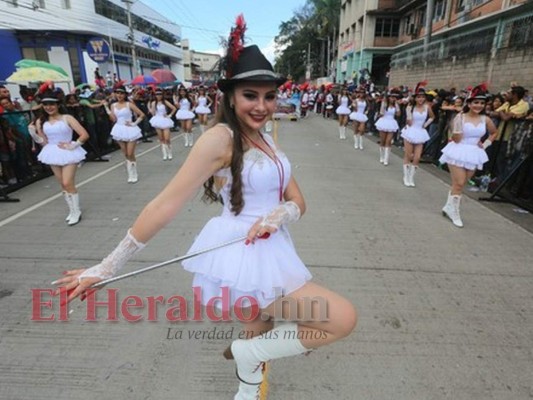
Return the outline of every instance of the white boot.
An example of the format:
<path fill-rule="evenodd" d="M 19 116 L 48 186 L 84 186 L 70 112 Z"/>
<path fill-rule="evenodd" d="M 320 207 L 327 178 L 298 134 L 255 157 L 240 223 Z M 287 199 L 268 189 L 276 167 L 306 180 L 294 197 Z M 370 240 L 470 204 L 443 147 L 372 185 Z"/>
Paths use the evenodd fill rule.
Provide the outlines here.
<path fill-rule="evenodd" d="M 193 145 L 193 139 L 194 137 L 192 132 L 190 132 L 188 133 L 189 137 L 189 147 L 192 147 Z"/>
<path fill-rule="evenodd" d="M 339 138 L 342 140 L 346 139 L 345 132 L 346 128 L 342 126 L 339 126 Z"/>
<path fill-rule="evenodd" d="M 69 208 L 69 213 L 65 219 L 65 221 L 67 221 L 72 217 L 73 209 L 71 194 L 65 191 L 64 190 L 63 194 Z"/>
<path fill-rule="evenodd" d="M 354 148 L 356 149 L 360 148 L 359 147 L 358 135 L 355 135 L 354 133 Z"/>
<path fill-rule="evenodd" d="M 166 144 L 162 143 L 161 145 L 161 149 L 163 157 L 163 160 L 167 160 L 168 158 Z"/>
<path fill-rule="evenodd" d="M 358 135 L 359 145 L 359 149 L 362 150 L 363 150 L 363 135 Z"/>
<path fill-rule="evenodd" d="M 266 122 L 265 127 L 265 132 L 269 133 L 272 132 L 273 126 L 273 122 L 274 121 L 270 120 Z"/>
<path fill-rule="evenodd" d="M 386 166 L 389 164 L 389 160 L 391 148 L 389 147 L 385 147 L 384 150 L 383 164 Z"/>
<path fill-rule="evenodd" d="M 135 183 L 138 182 L 138 174 L 136 166 L 136 162 L 130 162 L 131 174 L 131 183 Z"/>
<path fill-rule="evenodd" d="M 267 361 L 295 355 L 302 354 L 308 351 L 302 344 L 298 336 L 298 327 L 296 323 L 285 323 L 262 335 L 249 340 L 235 340 L 231 346 L 231 353 L 237 365 L 237 375 L 240 381 L 239 390 L 233 400 L 255 400 L 259 398 L 259 388 L 262 381 L 262 365 Z"/>
<path fill-rule="evenodd" d="M 72 203 L 72 213 L 68 221 L 68 225 L 71 226 L 77 224 L 81 219 L 82 214 L 80 209 L 79 202 L 79 194 L 77 193 L 72 193 L 68 195 L 70 195 Z"/>
<path fill-rule="evenodd" d="M 408 187 L 410 186 L 409 176 L 410 174 L 410 164 L 403 164 L 403 184 Z"/>
<path fill-rule="evenodd" d="M 411 187 L 415 187 L 414 177 L 418 168 L 417 166 L 411 164 L 410 166 L 409 181 L 409 186 Z"/>
<path fill-rule="evenodd" d="M 202 135 L 205 131 L 206 126 L 202 124 L 200 125 L 201 131 Z"/>
<path fill-rule="evenodd" d="M 384 147 L 380 147 L 379 149 L 380 157 L 379 159 L 380 163 L 384 163 L 384 157 L 385 149 Z"/>
<path fill-rule="evenodd" d="M 173 158 L 172 149 L 171 144 L 166 144 L 167 158 L 168 160 L 172 160 Z"/>
<path fill-rule="evenodd" d="M 126 160 L 126 165 L 128 177 L 127 183 L 132 183 L 132 162 L 128 160 Z"/>
<path fill-rule="evenodd" d="M 451 192 L 449 192 L 447 202 L 442 210 L 443 216 L 447 216 L 452 222 L 455 226 L 459 227 L 463 227 L 463 223 L 460 216 L 460 207 L 461 195 L 451 195 Z"/>
<path fill-rule="evenodd" d="M 188 132 L 184 132 L 183 134 L 184 140 L 184 146 L 187 147 L 188 147 L 189 140 L 188 137 Z"/>

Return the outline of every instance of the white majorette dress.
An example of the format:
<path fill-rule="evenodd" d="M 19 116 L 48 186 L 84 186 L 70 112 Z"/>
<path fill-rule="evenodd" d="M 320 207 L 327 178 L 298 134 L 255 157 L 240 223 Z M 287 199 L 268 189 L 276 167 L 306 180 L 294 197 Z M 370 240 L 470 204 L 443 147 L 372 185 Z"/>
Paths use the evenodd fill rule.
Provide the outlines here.
<path fill-rule="evenodd" d="M 184 98 L 182 98 L 179 102 L 179 109 L 177 113 L 176 114 L 176 119 L 181 120 L 185 120 L 194 119 L 195 115 L 190 109 L 191 109 L 191 104 L 188 99 Z"/>
<path fill-rule="evenodd" d="M 464 121 L 464 114 L 459 114 L 454 123 L 454 133 L 460 133 L 462 129 L 462 137 L 460 142 L 456 143 L 452 141 L 447 144 L 442 150 L 442 155 L 439 160 L 442 163 L 450 164 L 470 170 L 483 169 L 483 164 L 488 161 L 488 157 L 484 149 L 479 146 L 480 139 L 486 134 L 486 116 L 481 116 L 481 121 L 477 126 L 472 123 Z"/>
<path fill-rule="evenodd" d="M 356 104 L 356 111 L 354 111 L 349 115 L 350 120 L 354 120 L 358 122 L 365 123 L 368 121 L 368 117 L 366 116 L 365 112 L 367 105 L 366 101 L 361 101 L 357 100 L 355 104 Z"/>
<path fill-rule="evenodd" d="M 348 106 L 349 98 L 346 96 L 342 96 L 340 100 L 340 105 L 337 107 L 336 112 L 337 115 L 348 115 L 350 114 L 350 110 Z"/>
<path fill-rule="evenodd" d="M 423 111 L 419 113 L 414 107 L 412 113 L 412 126 L 407 126 L 402 130 L 401 137 L 405 140 L 413 144 L 422 144 L 428 141 L 430 137 L 427 131 L 423 126 L 427 119 L 428 113 L 428 107 L 426 104 Z"/>
<path fill-rule="evenodd" d="M 231 308 L 239 297 L 248 296 L 255 298 L 259 307 L 264 308 L 278 297 L 295 291 L 312 278 L 310 273 L 297 254 L 286 226 L 282 225 L 280 229 L 267 239 L 257 239 L 254 244 L 246 245 L 241 242 L 191 258 L 182 263 L 185 269 L 194 273 L 193 287 L 202 287 L 202 305 L 211 299 L 222 294 L 222 287 L 229 287 Z M 232 176 L 229 167 L 218 171 L 215 175 L 226 180 L 220 191 L 224 203 L 222 214 L 209 220 L 197 237 L 189 251 L 190 253 L 247 235 L 250 228 L 259 218 L 267 215 L 280 204 L 280 196 L 286 188 L 291 176 L 291 166 L 286 156 L 276 148 L 271 136 L 264 134 L 264 140 L 275 152 L 282 165 L 282 169 L 262 151 L 254 147 L 244 153 L 242 173 L 244 207 L 237 217 L 231 210 L 230 195 Z"/>
<path fill-rule="evenodd" d="M 198 114 L 210 114 L 211 112 L 210 108 L 206 106 L 208 101 L 206 97 L 205 96 L 201 96 L 199 97 L 198 98 L 198 105 L 195 109 L 195 112 Z"/>
<path fill-rule="evenodd" d="M 400 128 L 395 118 L 396 107 L 392 106 L 386 109 L 382 117 L 378 119 L 375 125 L 378 130 L 380 131 L 392 133 L 395 132 Z"/>
<path fill-rule="evenodd" d="M 126 125 L 127 122 L 132 122 L 133 114 L 130 108 L 129 101 L 126 107 L 120 108 L 120 109 L 116 107 L 117 103 L 112 104 L 112 108 L 113 112 L 117 120 L 113 127 L 111 131 L 111 135 L 114 140 L 128 142 L 135 141 L 142 137 L 141 131 L 139 127 L 135 125 Z"/>
<path fill-rule="evenodd" d="M 63 166 L 71 164 L 77 164 L 85 159 L 86 151 L 80 146 L 72 150 L 64 149 L 61 148 L 57 145 L 62 142 L 71 143 L 73 136 L 73 131 L 72 129 L 65 120 L 65 115 L 63 118 L 53 123 L 47 121 L 43 124 L 42 129 L 47 139 L 47 143 L 40 152 L 37 157 L 40 162 L 50 165 Z"/>
<path fill-rule="evenodd" d="M 150 125 L 154 128 L 161 129 L 166 129 L 170 128 L 174 126 L 172 119 L 167 116 L 167 110 L 165 104 L 159 102 L 156 106 L 156 113 L 149 121 Z"/>

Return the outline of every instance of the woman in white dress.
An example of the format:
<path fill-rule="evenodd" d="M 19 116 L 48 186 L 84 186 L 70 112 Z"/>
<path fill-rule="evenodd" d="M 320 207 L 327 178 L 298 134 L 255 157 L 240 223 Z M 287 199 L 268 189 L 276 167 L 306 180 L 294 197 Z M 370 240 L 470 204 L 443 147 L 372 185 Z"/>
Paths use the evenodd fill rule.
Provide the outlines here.
<path fill-rule="evenodd" d="M 339 135 L 340 139 L 346 139 L 345 130 L 346 132 L 346 126 L 348 122 L 348 117 L 350 113 L 350 109 L 349 106 L 350 100 L 347 88 L 343 87 L 340 94 L 338 95 L 338 99 L 337 101 L 339 105 L 336 110 L 336 113 L 338 117 L 339 125 Z"/>
<path fill-rule="evenodd" d="M 288 223 L 297 221 L 305 211 L 305 201 L 292 173 L 289 160 L 269 135 L 262 134 L 261 130 L 276 108 L 276 88 L 285 81 L 274 72 L 270 63 L 256 45 L 242 48 L 236 61 L 227 56 L 226 78 L 219 80 L 218 86 L 224 93 L 217 123 L 202 135 L 177 174 L 163 191 L 147 205 L 118 247 L 98 265 L 86 270 L 72 270 L 56 283 L 71 291 L 68 301 L 80 295 L 91 285 L 115 274 L 120 267 L 175 216 L 203 185 L 210 199 L 223 198 L 222 214 L 208 222 L 196 238 L 191 251 L 244 236 L 247 240 L 202 255 L 184 262 L 184 268 L 194 273 L 194 285 L 201 288 L 202 298 L 197 299 L 203 304 L 229 291 L 231 298 L 229 306 L 238 309 L 245 317 L 240 339 L 234 341 L 224 354 L 226 358 L 235 359 L 239 386 L 236 400 L 256 400 L 263 376 L 262 365 L 267 361 L 300 354 L 341 339 L 352 332 L 357 321 L 356 311 L 350 302 L 338 294 L 310 281 L 311 275 L 296 253 L 287 228 Z M 319 317 L 314 313 L 303 322 L 298 316 L 304 315 L 306 299 L 322 299 L 315 311 L 327 304 L 327 317 Z M 284 323 L 274 327 L 274 319 L 284 319 Z M 289 302 L 291 307 L 282 306 Z"/>
<path fill-rule="evenodd" d="M 401 96 L 400 92 L 396 90 L 391 90 L 384 100 L 382 100 L 380 112 L 381 117 L 377 121 L 375 125 L 380 135 L 380 164 L 388 165 L 394 133 L 398 132 L 399 126 L 395 118 L 400 117 L 400 108 L 398 102 L 398 100 Z"/>
<path fill-rule="evenodd" d="M 61 186 L 65 200 L 69 208 L 69 213 L 66 218 L 67 224 L 71 226 L 76 224 L 80 221 L 82 214 L 79 203 L 79 196 L 75 182 L 75 177 L 79 162 L 85 159 L 86 151 L 81 147 L 89 138 L 89 134 L 74 117 L 59 113 L 59 101 L 56 94 L 50 91 L 43 94 L 41 102 L 44 113 L 42 117 L 36 121 L 36 126 L 30 125 L 29 129 L 35 141 L 44 146 L 37 157 L 39 161 L 50 166 L 57 180 Z M 78 139 L 73 142 L 73 130 L 78 135 Z"/>
<path fill-rule="evenodd" d="M 368 103 L 366 97 L 367 94 L 365 88 L 359 87 L 355 93 L 355 97 L 352 102 L 351 106 L 352 110 L 353 110 L 349 116 L 350 120 L 352 120 L 353 127 L 354 143 L 354 148 L 357 149 L 363 150 L 363 138 L 366 128 L 366 124 L 368 120 L 367 114 L 368 112 Z"/>
<path fill-rule="evenodd" d="M 164 99 L 164 95 L 163 90 L 158 88 L 154 94 L 156 99 L 149 103 L 149 110 L 152 116 L 149 121 L 150 125 L 156 130 L 160 144 L 163 156 L 163 160 L 172 160 L 173 157 L 170 139 L 170 130 L 174 125 L 172 117 L 177 110 L 172 103 Z"/>
<path fill-rule="evenodd" d="M 138 173 L 135 152 L 137 140 L 141 138 L 142 134 L 138 125 L 144 118 L 144 114 L 133 102 L 128 100 L 126 89 L 122 86 L 117 86 L 114 91 L 117 101 L 109 107 L 105 102 L 106 111 L 110 118 L 114 123 L 111 133 L 112 138 L 117 142 L 125 157 L 128 176 L 127 183 L 136 183 L 138 180 Z M 132 120 L 135 115 L 136 117 L 135 121 Z"/>
<path fill-rule="evenodd" d="M 180 121 L 180 126 L 184 133 L 184 143 L 185 147 L 192 147 L 194 139 L 193 140 L 192 125 L 195 115 L 192 110 L 194 107 L 194 103 L 187 89 L 183 86 L 181 86 L 178 91 L 178 95 L 175 97 L 174 101 L 175 105 L 178 110 L 176 114 L 176 119 Z"/>
<path fill-rule="evenodd" d="M 473 89 L 466 103 L 465 109 L 454 118 L 453 129 L 451 141 L 443 149 L 439 162 L 447 164 L 451 175 L 451 186 L 446 203 L 442 210 L 443 215 L 451 219 L 452 223 L 458 227 L 463 227 L 460 211 L 460 205 L 463 188 L 472 177 L 476 170 L 483 170 L 483 164 L 488 161 L 486 150 L 497 136 L 497 130 L 492 120 L 484 114 L 486 101 L 485 86 L 481 85 Z M 482 137 L 488 132 L 489 136 L 485 141 L 481 142 Z"/>
<path fill-rule="evenodd" d="M 196 101 L 197 105 L 195 109 L 195 113 L 197 114 L 202 134 L 205 130 L 207 125 L 208 117 L 211 112 L 210 108 L 212 103 L 211 99 L 206 93 L 205 87 L 201 86 L 198 90 L 198 95 Z"/>
<path fill-rule="evenodd" d="M 431 107 L 427 101 L 427 96 L 425 90 L 422 86 L 426 82 L 420 82 L 415 89 L 415 106 L 409 105 L 406 110 L 407 117 L 406 120 L 407 124 L 402 131 L 401 136 L 404 141 L 403 176 L 403 182 L 406 187 L 415 187 L 414 177 L 418 168 L 423 149 L 424 143 L 430 139 L 430 137 L 426 129 L 433 121 L 435 117 Z"/>

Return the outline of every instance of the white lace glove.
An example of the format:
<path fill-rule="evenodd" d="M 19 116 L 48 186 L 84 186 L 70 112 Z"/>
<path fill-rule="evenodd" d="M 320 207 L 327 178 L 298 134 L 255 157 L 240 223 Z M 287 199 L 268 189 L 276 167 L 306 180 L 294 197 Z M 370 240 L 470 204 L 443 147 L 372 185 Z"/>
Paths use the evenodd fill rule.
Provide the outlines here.
<path fill-rule="evenodd" d="M 425 123 L 423 126 L 424 129 L 428 128 L 434 120 L 433 118 L 429 118 Z"/>
<path fill-rule="evenodd" d="M 35 126 L 29 125 L 28 128 L 29 133 L 35 143 L 40 144 L 44 143 L 44 139 L 40 136 L 37 134 Z"/>
<path fill-rule="evenodd" d="M 126 236 L 112 252 L 98 264 L 86 270 L 79 276 L 78 280 L 88 277 L 95 277 L 103 279 L 108 279 L 114 276 L 127 262 L 132 256 L 145 247 L 145 245 L 133 237 L 129 229 Z"/>
<path fill-rule="evenodd" d="M 482 144 L 482 148 L 485 150 L 490 146 L 492 145 L 492 141 L 490 139 L 486 139 Z"/>
<path fill-rule="evenodd" d="M 62 149 L 69 150 L 73 150 L 79 147 L 84 143 L 79 140 L 75 141 L 71 141 L 70 143 L 61 143 L 60 146 Z"/>
<path fill-rule="evenodd" d="M 300 218 L 301 214 L 300 210 L 297 204 L 293 201 L 289 201 L 281 204 L 270 213 L 264 217 L 260 225 L 263 227 L 269 227 L 279 229 L 282 225 L 287 223 L 296 221 Z"/>

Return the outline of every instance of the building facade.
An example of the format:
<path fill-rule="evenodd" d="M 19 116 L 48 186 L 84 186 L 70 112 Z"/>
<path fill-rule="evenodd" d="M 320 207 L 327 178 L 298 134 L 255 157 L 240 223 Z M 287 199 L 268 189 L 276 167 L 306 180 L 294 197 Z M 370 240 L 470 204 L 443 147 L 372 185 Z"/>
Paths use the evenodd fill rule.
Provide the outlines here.
<path fill-rule="evenodd" d="M 191 62 L 194 67 L 191 72 L 191 81 L 198 82 L 208 84 L 212 84 L 218 80 L 219 76 L 218 66 L 221 58 L 221 56 L 217 54 L 202 52 L 191 50 Z"/>
<path fill-rule="evenodd" d="M 342 4 L 337 69 L 337 81 L 341 82 L 370 77 L 376 83 L 383 86 L 413 85 L 424 79 L 428 79 L 432 87 L 462 87 L 485 81 L 489 82 L 492 90 L 500 90 L 509 86 L 510 81 L 517 81 L 524 86 L 532 87 L 533 65 L 533 1 L 527 0 L 344 0 Z"/>
<path fill-rule="evenodd" d="M 182 29 L 140 1 L 103 0 L 7 0 L 0 2 L 0 17 L 3 22 L 0 26 L 0 45 L 3 50 L 0 66 L 0 80 L 4 80 L 16 70 L 14 63 L 24 58 L 49 62 L 63 68 L 70 76 L 69 86 L 87 82 L 94 83 L 94 71 L 97 66 L 101 75 L 106 76 L 107 72 L 116 73 L 119 79 L 128 80 L 139 74 L 148 74 L 155 69 L 162 68 L 170 69 L 177 77 L 183 78 L 183 53 L 179 44 Z M 107 49 L 108 57 L 93 58 L 91 43 L 97 43 Z M 132 36 L 128 20 L 128 2 L 131 7 L 131 25 L 134 31 Z M 101 51 L 103 56 L 106 51 L 97 47 L 96 52 Z M 135 57 L 131 54 L 134 47 Z M 132 62 L 136 58 L 136 65 Z"/>

